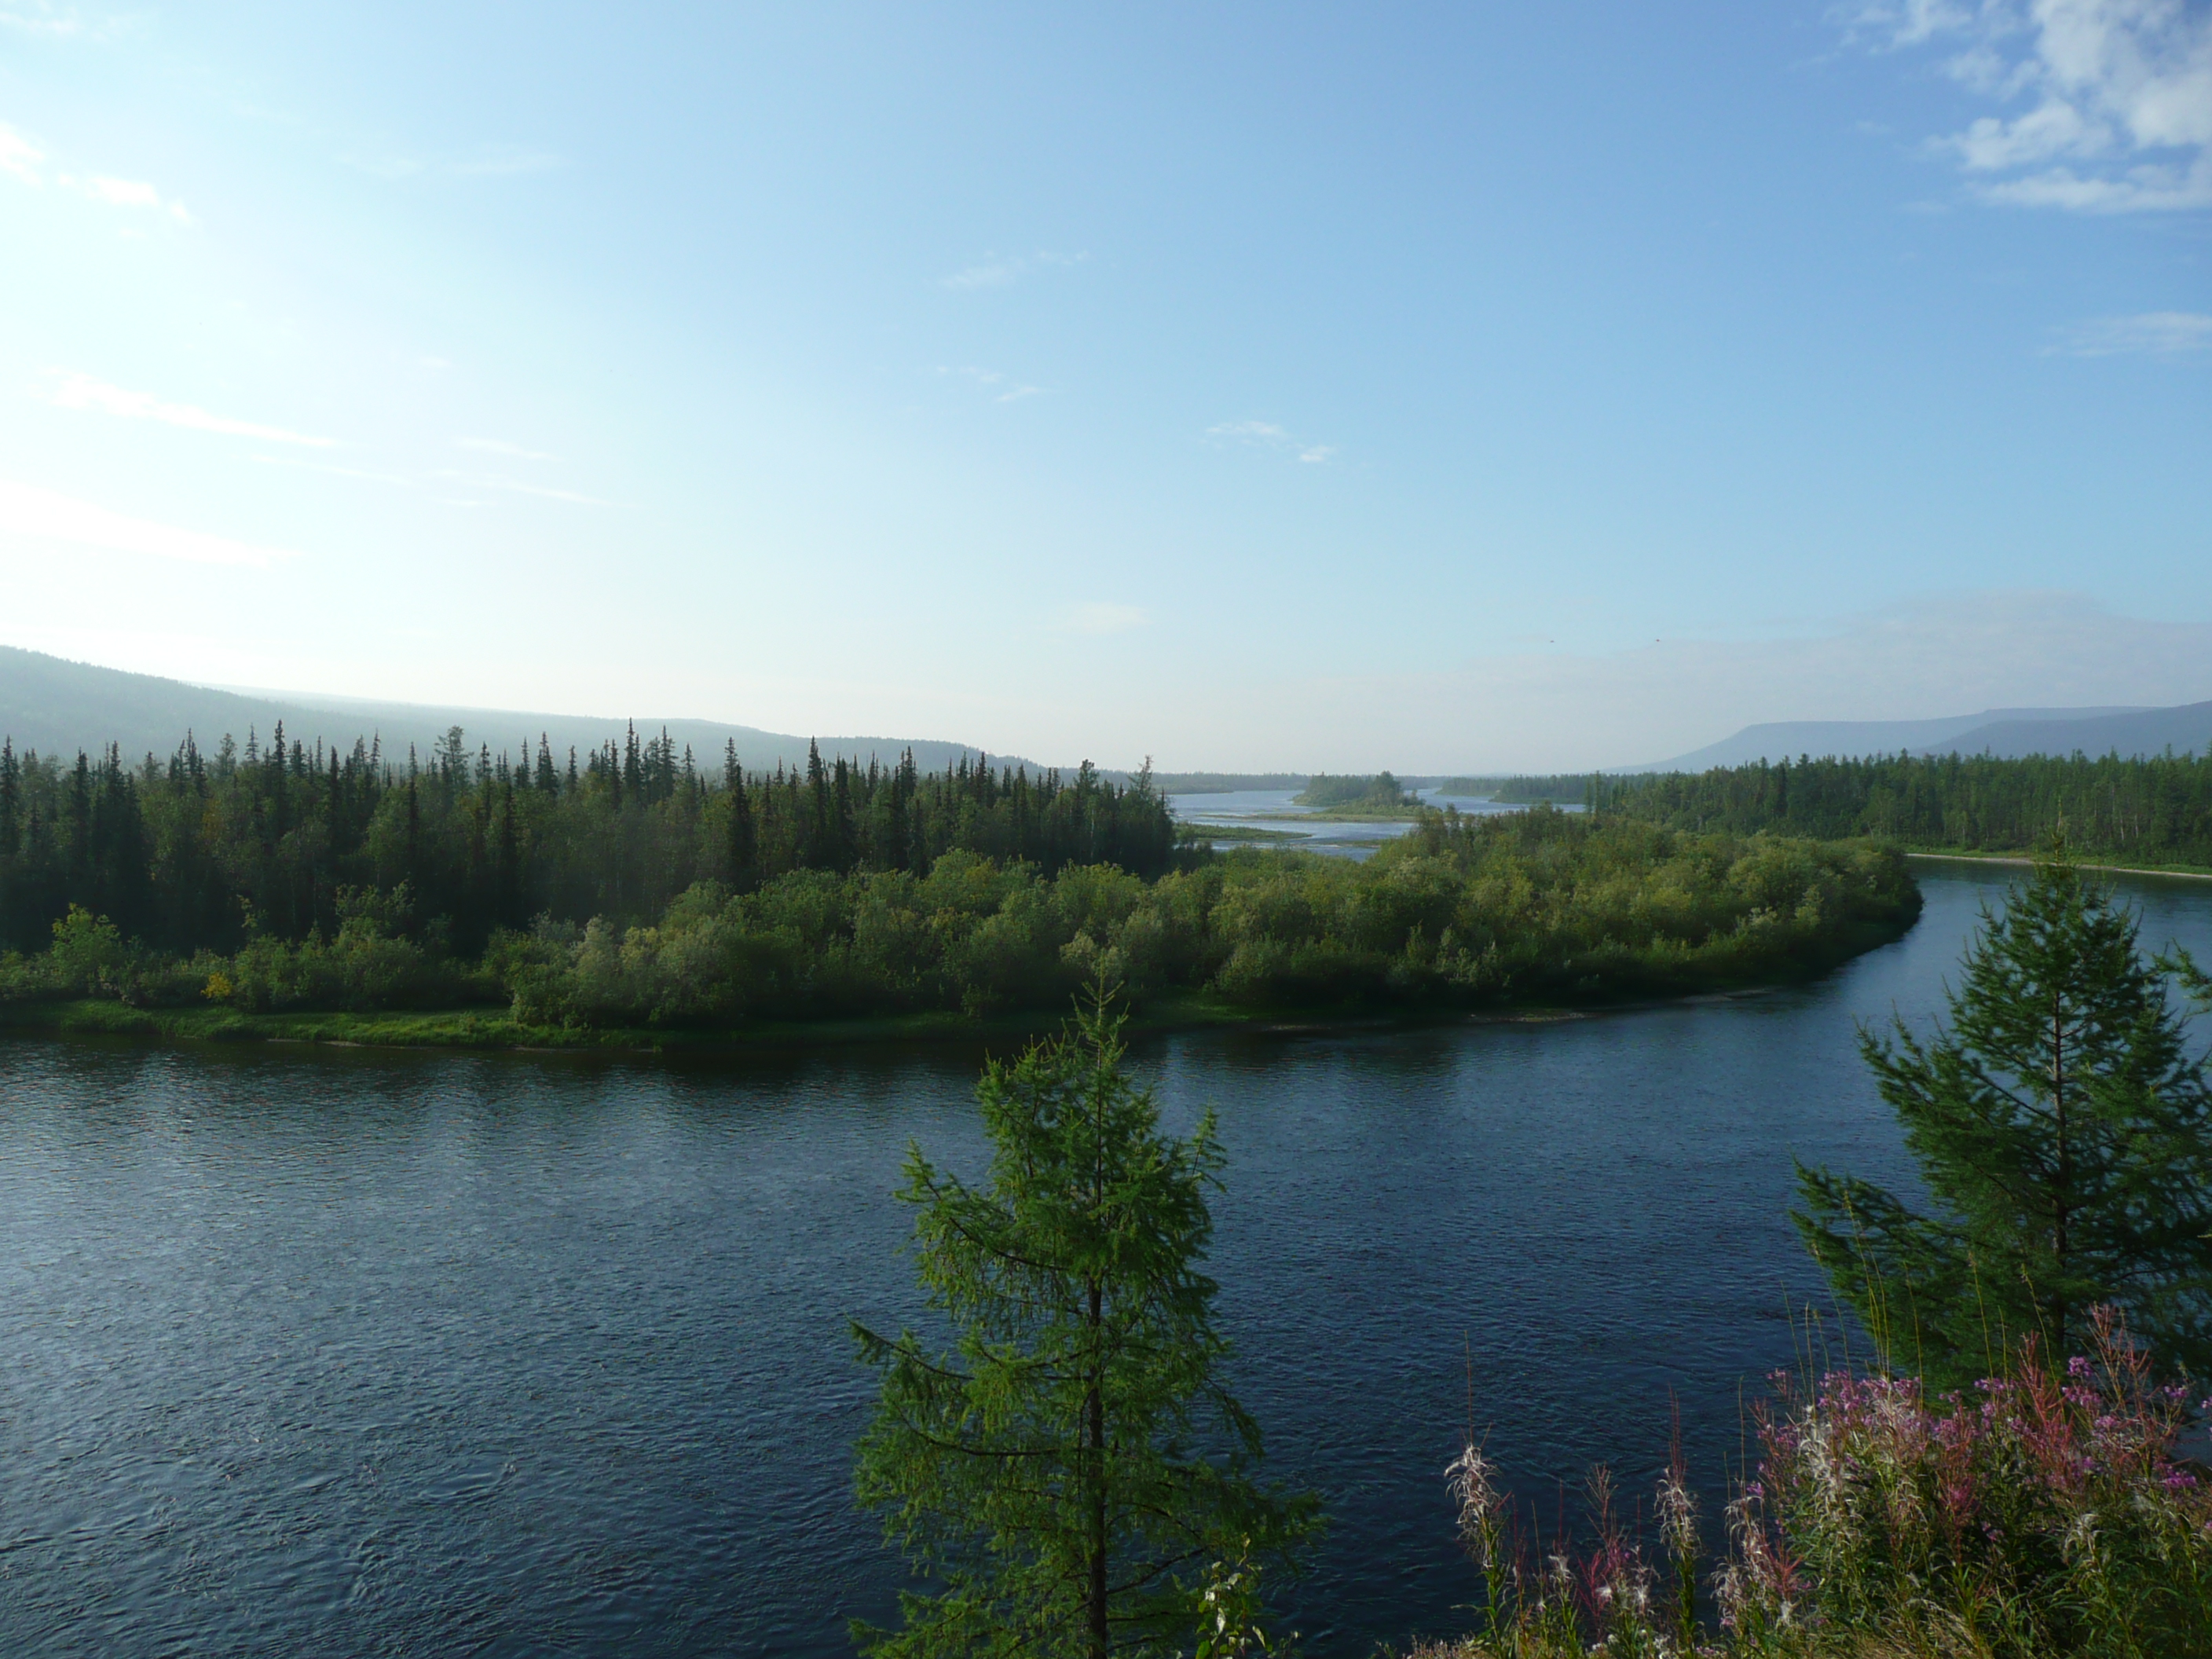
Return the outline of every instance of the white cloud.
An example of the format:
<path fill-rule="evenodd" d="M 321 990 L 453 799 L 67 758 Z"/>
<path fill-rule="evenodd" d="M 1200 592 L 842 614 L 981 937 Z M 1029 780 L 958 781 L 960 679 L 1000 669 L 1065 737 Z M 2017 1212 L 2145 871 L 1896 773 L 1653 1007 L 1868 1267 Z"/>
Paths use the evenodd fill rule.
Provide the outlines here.
<path fill-rule="evenodd" d="M 84 180 L 82 188 L 89 198 L 118 205 L 158 208 L 162 204 L 159 193 L 150 183 L 106 177 L 94 177 Z"/>
<path fill-rule="evenodd" d="M 1008 286 L 1039 268 L 1073 266 L 1088 260 L 1088 252 L 1067 253 L 1042 251 L 1029 255 L 1002 257 L 994 252 L 986 254 L 982 259 L 941 279 L 941 286 L 957 290 L 976 290 Z"/>
<path fill-rule="evenodd" d="M 2179 210 L 2212 206 L 2212 9 L 2183 0 L 1908 0 L 1863 8 L 1850 21 L 1854 37 L 1875 36 L 1898 48 L 1944 41 L 1955 47 L 1945 68 L 1962 87 L 2004 104 L 2029 103 L 2024 112 L 1978 117 L 1962 131 L 1932 141 L 1936 150 L 1954 156 L 1990 201 L 2097 212 Z"/>
<path fill-rule="evenodd" d="M 193 223 L 192 216 L 181 203 L 164 198 L 152 183 L 101 173 L 85 177 L 62 173 L 55 182 L 92 200 L 109 205 L 165 213 L 183 223 Z M 50 158 L 41 146 L 3 122 L 0 124 L 0 170 L 33 185 L 44 184 L 40 165 Z"/>
<path fill-rule="evenodd" d="M 5 124 L 0 124 L 0 170 L 34 185 L 43 183 L 36 165 L 46 159 L 45 153 L 39 146 Z"/>
<path fill-rule="evenodd" d="M 1208 428 L 1206 435 L 1215 439 L 1237 440 L 1261 447 L 1293 453 L 1299 462 L 1309 465 L 1326 464 L 1337 452 L 1337 446 L 1310 442 L 1297 437 L 1276 423 L 1260 421 L 1242 421 L 1218 424 Z"/>
<path fill-rule="evenodd" d="M 2137 354 L 2170 356 L 2212 350 L 2212 314 L 2168 311 L 2094 319 L 2069 331 L 2062 343 L 2052 349 L 2081 357 Z"/>
<path fill-rule="evenodd" d="M 125 515 L 44 489 L 0 479 L 0 533 L 197 563 L 264 567 L 295 556 L 288 550 L 268 548 Z"/>
<path fill-rule="evenodd" d="M 995 402 L 1010 403 L 1042 394 L 1042 388 L 1013 380 L 999 372 L 970 366 L 954 368 L 939 367 L 939 374 L 956 376 L 968 380 L 989 394 Z"/>
<path fill-rule="evenodd" d="M 0 4 L 0 26 L 22 33 L 51 38 L 66 38 L 84 33 L 83 25 L 73 11 L 58 10 L 45 0 L 33 0 L 27 5 L 20 0 L 8 0 L 8 3 Z"/>
<path fill-rule="evenodd" d="M 193 223 L 192 216 L 181 202 L 165 199 L 151 183 L 102 175 L 80 179 L 70 175 L 62 175 L 58 181 L 64 186 L 76 190 L 93 200 L 112 205 L 161 212 L 184 223 Z"/>
<path fill-rule="evenodd" d="M 465 450 L 532 461 L 546 461 L 556 459 L 550 454 L 503 441 L 476 437 L 459 437 L 454 440 L 455 447 Z"/>
<path fill-rule="evenodd" d="M 94 410 L 129 418 L 147 419 L 191 429 L 315 448 L 335 447 L 333 440 L 218 416 L 195 406 L 162 402 L 152 393 L 126 391 L 78 373 L 64 376 L 50 399 L 58 408 Z"/>
<path fill-rule="evenodd" d="M 1022 261 L 994 261 L 970 265 L 942 279 L 943 286 L 957 289 L 969 289 L 1004 286 L 1014 281 L 1025 267 Z"/>
<path fill-rule="evenodd" d="M 1075 632 L 1092 635 L 1107 635 L 1124 632 L 1146 625 L 1150 618 L 1139 607 L 1116 602 L 1091 602 L 1077 605 L 1068 613 L 1067 624 Z"/>

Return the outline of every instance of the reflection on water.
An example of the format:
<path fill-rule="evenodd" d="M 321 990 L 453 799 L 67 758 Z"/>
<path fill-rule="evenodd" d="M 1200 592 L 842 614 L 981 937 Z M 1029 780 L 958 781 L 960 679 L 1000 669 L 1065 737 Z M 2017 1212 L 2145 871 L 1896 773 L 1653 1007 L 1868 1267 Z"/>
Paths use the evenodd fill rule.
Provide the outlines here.
<path fill-rule="evenodd" d="M 0 1046 L 0 1217 L 11 1248 L 0 1274 L 0 1637 L 24 1652 L 844 1652 L 843 1619 L 890 1614 L 896 1566 L 849 1501 L 849 1447 L 869 1399 L 845 1322 L 918 1317 L 893 1185 L 909 1137 L 965 1172 L 981 1164 L 967 1051 L 876 1051 L 713 1064 L 15 1042 Z M 1793 1358 L 1785 1308 L 1819 1294 L 1785 1220 L 1792 1155 L 1905 1181 L 1898 1138 L 1850 1052 L 1854 1020 L 1929 1011 L 1981 899 L 2002 890 L 1990 872 L 1927 866 L 1928 911 L 1912 935 L 1807 988 L 1547 1025 L 1468 1025 L 1409 1033 L 1171 1038 L 1138 1052 L 1176 1127 L 1214 1102 L 1231 1161 L 1214 1258 L 1241 1392 L 1267 1428 L 1276 1471 L 1326 1492 L 1335 1527 L 1294 1613 L 1317 1654 L 1364 1656 L 1376 1639 L 1453 1628 L 1472 1590 L 1438 1476 L 1472 1407 L 1494 1456 L 1544 1501 L 1602 1457 L 1639 1489 L 1664 1455 L 1670 1395 L 1708 1490 L 1741 1447 L 1737 1390 Z M 2212 954 L 2212 890 L 2141 882 L 2154 944 L 2177 936 Z"/>

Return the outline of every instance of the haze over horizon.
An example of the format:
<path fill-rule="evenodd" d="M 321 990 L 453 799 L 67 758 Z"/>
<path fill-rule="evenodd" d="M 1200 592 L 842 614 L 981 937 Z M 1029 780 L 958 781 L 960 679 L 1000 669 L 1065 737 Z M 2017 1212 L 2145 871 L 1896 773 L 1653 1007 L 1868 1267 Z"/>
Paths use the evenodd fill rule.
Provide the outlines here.
<path fill-rule="evenodd" d="M 520 710 L 675 714 L 786 731 L 911 732 L 1024 754 L 1183 769 L 1559 769 L 1660 759 L 1765 720 L 1929 718 L 2005 706 L 2174 705 L 2212 696 L 2212 9 L 2196 0 L 1702 8 L 1270 9 L 639 10 L 398 6 L 349 17 L 248 3 L 187 15 L 0 0 L 0 255 L 11 276 L 0 349 L 0 642 L 197 683 Z"/>

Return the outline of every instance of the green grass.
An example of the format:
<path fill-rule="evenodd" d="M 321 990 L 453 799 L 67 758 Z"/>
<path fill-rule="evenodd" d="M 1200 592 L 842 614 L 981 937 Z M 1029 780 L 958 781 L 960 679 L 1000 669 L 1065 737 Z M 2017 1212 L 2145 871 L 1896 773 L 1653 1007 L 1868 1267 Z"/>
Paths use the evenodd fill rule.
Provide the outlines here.
<path fill-rule="evenodd" d="M 605 1052 L 705 1052 L 927 1042 L 1024 1041 L 1056 1030 L 1066 1014 L 1041 1009 L 980 1017 L 945 1010 L 860 1018 L 754 1022 L 737 1030 L 714 1031 L 644 1028 L 571 1028 L 526 1024 L 495 1006 L 415 1012 L 247 1013 L 225 1008 L 137 1008 L 112 1000 L 83 999 L 0 1003 L 0 1034 L 125 1036 L 187 1042 L 269 1042 L 375 1047 Z M 1148 998 L 1129 1022 L 1132 1031 L 1154 1032 L 1224 1027 L 1259 1030 L 1406 1023 L 1403 1018 L 1363 1010 L 1317 1016 L 1311 1009 L 1255 1010 L 1200 994 Z"/>
<path fill-rule="evenodd" d="M 1176 838 L 1179 843 L 1230 842 L 1243 844 L 1275 844 L 1295 843 L 1312 839 L 1310 836 L 1293 830 L 1272 830 L 1245 825 L 1212 825 L 1184 822 L 1176 825 Z"/>

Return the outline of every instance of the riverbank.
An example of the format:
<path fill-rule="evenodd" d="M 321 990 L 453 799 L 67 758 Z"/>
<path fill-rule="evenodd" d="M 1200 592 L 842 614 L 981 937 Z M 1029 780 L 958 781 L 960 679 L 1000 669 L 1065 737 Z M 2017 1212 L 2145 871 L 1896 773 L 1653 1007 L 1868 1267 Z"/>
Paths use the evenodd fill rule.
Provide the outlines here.
<path fill-rule="evenodd" d="M 873 1017 L 755 1021 L 725 1029 L 556 1025 L 516 1018 L 510 1008 L 488 1004 L 432 1010 L 246 1012 L 228 1007 L 140 1007 L 106 998 L 0 1001 L 0 1036 L 125 1037 L 192 1044 L 257 1043 L 362 1048 L 563 1053 L 735 1053 L 939 1043 L 1019 1045 L 1059 1030 L 1067 1010 L 1029 1009 L 981 1015 L 937 1009 Z M 1902 939 L 1917 919 L 1915 915 L 1858 925 L 1787 961 L 1764 960 L 1756 973 L 1738 975 L 1687 967 L 1661 984 L 1649 975 L 1571 998 L 1507 999 L 1477 1007 L 1413 1004 L 1382 1007 L 1368 1001 L 1328 1008 L 1287 1003 L 1256 1006 L 1206 993 L 1159 994 L 1137 1002 L 1128 1024 L 1133 1036 L 1212 1030 L 1264 1036 L 1425 1030 L 1463 1024 L 1544 1024 L 1659 1006 L 1750 996 L 1823 977 L 1863 953 Z"/>
<path fill-rule="evenodd" d="M 2024 850 L 2008 853 L 1991 853 L 1958 851 L 1906 851 L 1904 855 L 1908 859 L 2025 867 L 2032 867 L 2035 859 L 2031 852 Z M 2080 865 L 2082 869 L 2110 874 L 2173 878 L 2197 880 L 2212 880 L 2212 868 L 2197 865 L 2150 866 L 2125 866 L 2086 862 Z"/>

